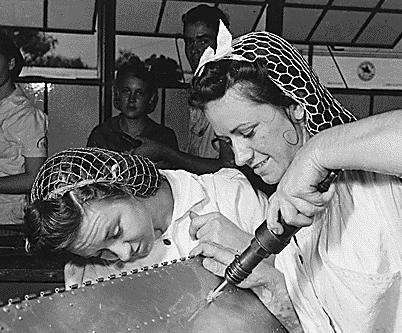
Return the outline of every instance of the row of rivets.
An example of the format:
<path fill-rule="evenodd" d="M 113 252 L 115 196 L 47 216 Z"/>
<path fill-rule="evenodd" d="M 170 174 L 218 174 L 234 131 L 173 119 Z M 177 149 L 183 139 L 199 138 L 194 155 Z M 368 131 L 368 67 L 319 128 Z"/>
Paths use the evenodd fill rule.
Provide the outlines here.
<path fill-rule="evenodd" d="M 14 297 L 16 298 L 12 298 L 8 299 L 8 303 L 9 305 L 14 304 L 21 302 L 21 298 L 19 297 Z"/>
<path fill-rule="evenodd" d="M 47 296 L 52 294 L 53 292 L 49 290 L 43 290 L 45 291 L 41 291 L 40 294 L 41 297 Z"/>
<path fill-rule="evenodd" d="M 25 300 L 28 300 L 36 298 L 38 296 L 35 294 L 28 294 L 24 296 Z"/>
<path fill-rule="evenodd" d="M 21 302 L 21 298 L 16 297 L 8 299 L 8 304 L 15 304 Z M 29 294 L 24 296 L 25 301 L 39 297 L 35 294 Z M 52 294 L 52 291 L 48 290 L 39 292 L 41 297 L 47 296 Z M 64 286 L 59 288 L 55 288 L 55 293 L 65 292 Z M 84 286 L 90 286 L 93 282 L 89 280 L 84 282 Z M 70 286 L 71 289 L 76 289 L 79 287 L 77 283 Z M 116 278 L 116 274 L 111 274 L 108 278 L 111 280 Z M 99 277 L 95 280 L 98 282 L 103 282 L 105 278 Z M 132 269 L 130 273 L 134 274 L 138 273 L 138 269 Z M 145 266 L 140 269 L 143 271 L 147 271 L 149 268 L 149 266 Z M 154 268 L 158 268 L 160 264 L 154 264 L 150 267 Z M 161 263 L 162 266 L 167 266 L 168 262 L 166 261 Z M 187 257 L 181 257 L 179 260 L 181 261 L 185 261 Z M 126 276 L 128 272 L 123 272 L 119 275 Z M 177 259 L 173 259 L 170 263 L 175 263 L 178 261 Z M 187 258 L 191 259 L 196 256 L 192 255 Z M 4 306 L 3 302 L 0 306 Z"/>

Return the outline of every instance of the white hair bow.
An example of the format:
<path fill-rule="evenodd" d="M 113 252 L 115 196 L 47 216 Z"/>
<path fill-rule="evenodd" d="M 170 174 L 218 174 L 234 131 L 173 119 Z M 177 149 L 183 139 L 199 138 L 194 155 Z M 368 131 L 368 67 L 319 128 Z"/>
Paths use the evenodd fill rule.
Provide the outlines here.
<path fill-rule="evenodd" d="M 226 27 L 224 23 L 220 20 L 219 24 L 219 28 L 217 38 L 217 46 L 216 51 L 210 46 L 206 49 L 201 57 L 197 68 L 195 72 L 194 76 L 199 76 L 202 74 L 205 64 L 211 62 L 219 60 L 226 56 L 231 55 L 233 50 L 232 45 L 232 35 Z"/>

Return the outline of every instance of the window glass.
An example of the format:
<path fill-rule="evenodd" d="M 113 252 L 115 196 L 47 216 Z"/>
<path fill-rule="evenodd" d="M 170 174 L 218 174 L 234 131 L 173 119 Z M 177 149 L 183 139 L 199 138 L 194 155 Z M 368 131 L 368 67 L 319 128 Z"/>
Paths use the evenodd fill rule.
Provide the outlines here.
<path fill-rule="evenodd" d="M 26 64 L 20 76 L 38 76 L 62 78 L 96 78 L 98 74 L 96 69 L 97 61 L 97 38 L 96 34 L 92 35 L 71 34 L 61 33 L 47 33 L 35 31 L 16 31 L 14 34 L 16 43 L 20 47 L 25 59 Z"/>
<path fill-rule="evenodd" d="M 48 140 L 49 144 L 49 154 L 55 153 L 61 150 L 73 147 L 85 147 L 90 132 L 99 122 L 99 87 L 72 85 L 65 85 L 55 84 L 49 94 L 48 108 L 49 124 Z"/>
<path fill-rule="evenodd" d="M 142 60 L 154 64 L 161 75 L 158 76 L 160 85 L 164 83 L 164 77 L 168 80 L 174 82 L 181 82 L 182 79 L 180 62 L 183 68 L 185 77 L 188 81 L 191 76 L 191 69 L 184 53 L 184 43 L 182 39 L 177 39 L 177 47 L 176 49 L 175 39 L 171 38 L 142 37 L 138 36 L 126 36 L 118 35 L 116 38 L 116 62 L 121 62 L 121 58 L 127 58 L 131 55 L 136 55 Z M 179 54 L 176 52 L 178 48 Z"/>

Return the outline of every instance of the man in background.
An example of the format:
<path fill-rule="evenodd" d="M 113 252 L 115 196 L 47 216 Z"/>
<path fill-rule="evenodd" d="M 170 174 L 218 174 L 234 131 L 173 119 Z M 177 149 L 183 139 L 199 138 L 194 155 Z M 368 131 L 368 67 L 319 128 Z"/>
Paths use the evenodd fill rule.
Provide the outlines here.
<path fill-rule="evenodd" d="M 201 57 L 206 48 L 211 47 L 216 50 L 217 44 L 217 37 L 220 19 L 229 30 L 229 21 L 225 14 L 218 8 L 202 4 L 191 9 L 182 16 L 183 28 L 183 33 L 185 45 L 185 53 L 194 74 Z M 215 134 L 209 122 L 206 118 L 203 112 L 195 108 L 190 108 L 189 135 L 188 153 L 197 156 L 205 158 L 210 158 L 219 159 L 220 155 L 220 151 L 226 149 L 230 151 L 230 147 L 224 147 L 222 143 L 214 146 L 211 141 L 215 139 Z M 231 158 L 230 153 L 224 156 Z"/>
<path fill-rule="evenodd" d="M 233 167 L 233 155 L 229 146 L 219 148 L 219 142 L 214 146 L 211 141 L 215 138 L 213 129 L 202 112 L 198 110 L 190 110 L 189 141 L 187 152 L 166 148 L 162 149 L 157 146 L 161 145 L 153 140 L 145 138 L 140 138 L 142 145 L 134 151 L 136 154 L 140 154 L 148 157 L 154 161 L 162 160 L 169 161 L 169 165 L 179 169 L 183 169 L 198 174 L 210 173 L 215 172 L 224 167 Z M 216 41 L 220 19 L 228 27 L 229 21 L 223 12 L 218 8 L 205 5 L 200 5 L 191 9 L 183 15 L 182 19 L 183 23 L 183 32 L 185 44 L 185 53 L 193 72 L 194 72 L 205 49 L 210 46 L 216 50 Z"/>

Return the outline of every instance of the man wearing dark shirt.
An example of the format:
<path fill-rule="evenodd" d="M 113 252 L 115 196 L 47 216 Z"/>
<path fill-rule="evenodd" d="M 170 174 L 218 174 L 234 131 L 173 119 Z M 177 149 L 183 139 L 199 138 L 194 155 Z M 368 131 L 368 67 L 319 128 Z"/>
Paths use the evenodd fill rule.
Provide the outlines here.
<path fill-rule="evenodd" d="M 154 121 L 147 115 L 155 110 L 157 99 L 157 91 L 152 74 L 146 69 L 144 65 L 138 58 L 134 58 L 120 67 L 116 76 L 114 95 L 114 105 L 121 113 L 114 117 L 95 127 L 92 131 L 88 139 L 87 146 L 103 148 L 121 152 L 133 151 L 140 145 L 143 140 L 149 139 L 164 144 L 175 150 L 178 150 L 178 145 L 177 138 L 173 130 Z M 155 160 L 156 163 L 163 163 L 164 168 L 169 166 L 161 160 Z"/>

